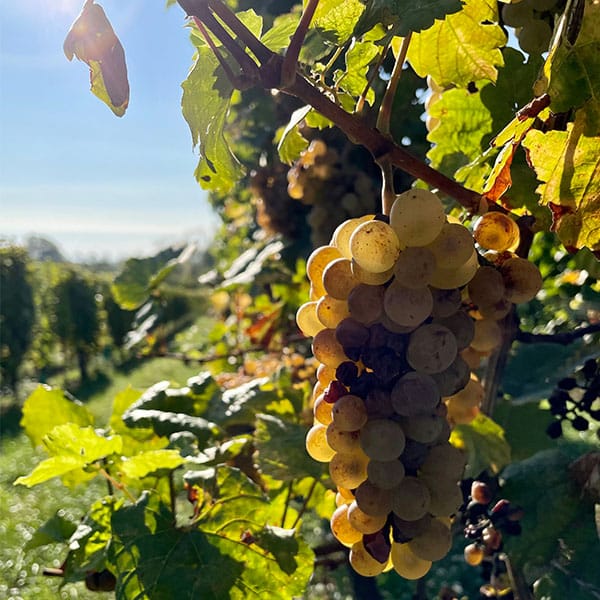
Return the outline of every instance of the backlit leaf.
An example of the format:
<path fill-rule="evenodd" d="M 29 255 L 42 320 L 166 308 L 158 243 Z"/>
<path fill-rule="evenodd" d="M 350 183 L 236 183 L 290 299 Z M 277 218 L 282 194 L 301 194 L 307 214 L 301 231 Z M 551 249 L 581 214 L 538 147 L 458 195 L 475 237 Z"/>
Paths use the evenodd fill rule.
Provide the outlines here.
<path fill-rule="evenodd" d="M 343 3 L 338 0 L 321 0 L 318 5 L 311 22 L 311 27 L 319 29 L 327 34 L 331 34 L 336 44 L 343 44 L 351 36 L 357 21 L 363 12 L 365 7 L 359 0 L 345 0 Z"/>
<path fill-rule="evenodd" d="M 184 464 L 185 460 L 177 450 L 165 449 L 159 449 L 140 453 L 121 462 L 118 468 L 128 477 L 134 479 L 142 479 L 148 475 L 160 470 L 172 470 Z"/>
<path fill-rule="evenodd" d="M 600 252 L 600 136 L 586 136 L 586 113 L 581 110 L 576 113 L 575 123 L 567 124 L 567 131 L 530 131 L 523 142 L 540 184 L 537 189 L 540 199 L 540 203 L 551 208 L 553 213 L 553 228 L 558 234 L 563 244 L 570 250 L 586 247 L 595 252 Z"/>
<path fill-rule="evenodd" d="M 447 87 L 453 84 L 463 87 L 474 81 L 484 80 L 495 81 L 497 76 L 497 66 L 504 64 L 500 48 L 506 44 L 506 36 L 498 23 L 498 15 L 497 2 L 490 0 L 466 0 L 461 11 L 447 16 L 443 21 L 438 21 L 432 27 L 413 36 L 409 48 L 407 58 L 416 72 L 423 77 L 429 74 L 441 87 Z"/>
<path fill-rule="evenodd" d="M 92 2 L 85 3 L 81 13 L 71 27 L 68 33 L 63 46 L 66 57 L 71 61 L 74 56 L 87 64 L 90 70 L 91 92 L 109 106 L 116 116 L 123 116 L 127 108 L 129 100 L 129 87 L 124 50 L 101 6 Z"/>
<path fill-rule="evenodd" d="M 365 10 L 356 26 L 355 35 L 360 36 L 373 28 L 376 24 L 381 23 L 389 29 L 388 34 L 396 36 L 404 36 L 411 32 L 418 32 L 430 28 L 436 19 L 442 19 L 447 15 L 459 11 L 462 6 L 461 0 L 365 0 L 366 6 Z"/>
<path fill-rule="evenodd" d="M 23 407 L 23 416 L 20 423 L 22 427 L 34 446 L 40 445 L 44 436 L 56 426 L 66 423 L 71 423 L 83 426 L 91 425 L 95 422 L 93 416 L 86 407 L 59 389 L 54 389 L 40 384 L 31 395 L 27 398 Z"/>
<path fill-rule="evenodd" d="M 511 462 L 510 447 L 506 441 L 503 428 L 481 412 L 469 425 L 458 425 L 453 429 L 450 439 L 451 443 L 459 448 L 467 450 L 468 454 L 467 465 L 465 471 L 465 477 L 476 477 L 484 470 L 488 469 L 497 474 L 504 466 Z"/>

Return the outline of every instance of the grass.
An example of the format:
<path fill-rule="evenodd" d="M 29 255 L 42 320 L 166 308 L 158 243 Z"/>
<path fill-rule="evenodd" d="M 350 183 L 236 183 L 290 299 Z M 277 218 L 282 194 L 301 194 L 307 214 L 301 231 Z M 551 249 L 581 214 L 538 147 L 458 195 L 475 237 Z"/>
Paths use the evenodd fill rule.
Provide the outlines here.
<path fill-rule="evenodd" d="M 12 600 L 27 599 L 37 600 L 111 598 L 113 594 L 87 591 L 82 583 L 70 584 L 60 587 L 60 578 L 42 576 L 44 567 L 60 567 L 66 554 L 65 546 L 53 545 L 27 550 L 26 544 L 36 530 L 59 511 L 76 521 L 82 517 L 88 505 L 106 493 L 106 486 L 100 480 L 69 490 L 58 479 L 30 489 L 22 486 L 13 487 L 13 481 L 19 476 L 28 473 L 45 456 L 42 451 L 33 449 L 28 439 L 18 428 L 19 412 L 14 409 L 3 413 L 1 426 L 0 453 L 0 568 L 0 597 Z M 165 378 L 177 385 L 184 385 L 188 378 L 197 374 L 202 369 L 193 365 L 186 365 L 177 360 L 156 358 L 141 362 L 122 369 L 116 369 L 108 375 L 100 375 L 77 390 L 73 390 L 74 395 L 84 402 L 97 418 L 100 425 L 107 421 L 115 394 L 128 386 L 143 389 Z"/>

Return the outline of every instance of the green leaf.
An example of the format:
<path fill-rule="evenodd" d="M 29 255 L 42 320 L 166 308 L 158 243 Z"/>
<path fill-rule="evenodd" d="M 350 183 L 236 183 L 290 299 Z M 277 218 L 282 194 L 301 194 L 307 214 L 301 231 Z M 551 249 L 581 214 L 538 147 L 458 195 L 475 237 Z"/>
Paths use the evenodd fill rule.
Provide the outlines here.
<path fill-rule="evenodd" d="M 141 479 L 160 470 L 172 470 L 180 466 L 185 463 L 185 459 L 180 455 L 179 450 L 165 449 L 153 450 L 140 453 L 121 462 L 118 468 L 128 477 L 134 479 Z"/>
<path fill-rule="evenodd" d="M 266 525 L 262 530 L 255 535 L 256 543 L 262 548 L 272 554 L 283 572 L 290 575 L 296 571 L 298 567 L 296 557 L 299 551 L 299 544 L 295 529 L 284 529 L 276 526 Z"/>
<path fill-rule="evenodd" d="M 133 310 L 139 308 L 147 299 L 150 293 L 160 285 L 164 280 L 177 266 L 186 262 L 194 253 L 196 249 L 195 244 L 191 244 L 182 249 L 174 247 L 166 249 L 152 257 L 140 259 L 136 258 L 131 258 L 127 260 L 122 270 L 115 279 L 111 287 L 114 298 L 121 308 L 127 310 Z"/>
<path fill-rule="evenodd" d="M 272 415 L 258 414 L 256 421 L 255 443 L 259 454 L 258 458 L 261 469 L 264 473 L 282 481 L 289 481 L 309 476 L 318 479 L 324 474 L 323 465 L 311 459 L 305 451 L 306 428 L 299 424 L 286 421 Z"/>
<path fill-rule="evenodd" d="M 498 23 L 498 13 L 497 2 L 490 0 L 467 0 L 461 11 L 447 16 L 443 21 L 438 21 L 430 28 L 412 37 L 407 56 L 408 60 L 416 72 L 423 77 L 430 75 L 442 88 L 454 85 L 465 87 L 471 82 L 483 80 L 496 81 L 497 73 L 496 67 L 504 64 L 500 48 L 506 44 L 506 36 Z"/>
<path fill-rule="evenodd" d="M 261 389 L 269 382 L 269 378 L 259 378 L 231 389 L 224 391 L 221 399 L 214 399 L 210 404 L 206 412 L 205 417 L 218 423 L 225 427 L 240 425 L 248 425 L 254 422 L 256 414 L 264 411 L 271 402 L 278 400 L 278 395 L 275 390 L 267 389 Z"/>
<path fill-rule="evenodd" d="M 289 13 L 277 16 L 273 25 L 262 37 L 261 40 L 266 47 L 275 52 L 285 49 L 289 46 L 290 40 L 298 25 L 300 18 L 299 13 Z"/>
<path fill-rule="evenodd" d="M 319 29 L 327 35 L 331 35 L 333 41 L 338 45 L 344 44 L 351 36 L 358 20 L 365 8 L 363 4 L 358 0 L 345 0 L 343 3 L 338 0 L 321 0 L 318 4 L 315 13 L 311 22 L 311 27 Z"/>
<path fill-rule="evenodd" d="M 311 110 L 311 106 L 307 105 L 294 111 L 291 116 L 290 120 L 281 134 L 278 143 L 277 148 L 281 161 L 290 166 L 308 146 L 308 140 L 299 132 L 299 125 Z"/>
<path fill-rule="evenodd" d="M 72 60 L 74 56 L 87 64 L 90 70 L 91 92 L 110 107 L 114 114 L 120 117 L 124 115 L 129 101 L 129 87 L 124 50 L 109 21 L 102 7 L 92 2 L 85 3 L 81 13 L 71 27 L 65 40 L 63 48 L 68 60 Z"/>
<path fill-rule="evenodd" d="M 410 32 L 418 32 L 431 27 L 436 19 L 442 19 L 447 15 L 461 10 L 462 6 L 461 0 L 365 0 L 366 8 L 355 28 L 355 35 L 360 36 L 369 31 L 378 23 L 382 23 L 388 30 L 388 35 L 405 36 Z"/>
<path fill-rule="evenodd" d="M 24 485 L 28 487 L 34 486 L 77 469 L 83 468 L 86 464 L 84 460 L 72 455 L 66 456 L 53 456 L 44 460 L 36 466 L 30 475 L 19 477 L 14 483 L 14 485 Z"/>
<path fill-rule="evenodd" d="M 25 545 L 25 550 L 28 550 L 49 544 L 56 543 L 64 543 L 68 540 L 78 527 L 77 523 L 62 515 L 60 510 L 52 517 L 45 522 L 42 526 L 37 529 L 29 541 Z"/>
<path fill-rule="evenodd" d="M 40 384 L 26 400 L 23 407 L 23 415 L 20 424 L 34 446 L 39 446 L 44 436 L 57 425 L 72 423 L 83 426 L 93 425 L 94 417 L 85 406 L 60 389 L 54 389 Z"/>
<path fill-rule="evenodd" d="M 82 580 L 91 571 L 102 571 L 106 566 L 107 553 L 111 543 L 112 535 L 111 519 L 114 513 L 122 507 L 124 503 L 122 499 L 117 499 L 112 496 L 108 496 L 93 503 L 85 517 L 78 526 L 69 539 L 69 551 L 65 571 L 65 581 L 70 582 Z"/>
<path fill-rule="evenodd" d="M 511 457 L 510 447 L 505 439 L 504 430 L 490 418 L 480 413 L 469 425 L 458 425 L 453 429 L 450 439 L 451 443 L 459 448 L 467 450 L 468 454 L 467 465 L 465 471 L 465 477 L 476 477 L 484 470 L 488 469 L 497 474 L 503 467 L 510 463 Z"/>
<path fill-rule="evenodd" d="M 568 123 L 566 131 L 529 131 L 523 143 L 528 152 L 528 157 L 541 183 L 537 189 L 541 204 L 550 207 L 553 213 L 553 228 L 557 233 L 566 248 L 572 250 L 586 247 L 597 253 L 600 249 L 600 136 L 590 137 L 585 134 L 586 124 L 586 114 L 581 110 L 576 113 L 575 123 Z"/>
<path fill-rule="evenodd" d="M 528 576 L 531 583 L 545 573 L 558 584 L 557 592 L 570 592 L 550 597 L 585 599 L 590 585 L 600 587 L 600 573 L 597 568 L 597 554 L 598 540 L 595 529 L 593 504 L 582 499 L 580 490 L 568 473 L 569 464 L 585 450 L 582 446 L 574 444 L 564 444 L 558 448 L 542 451 L 528 459 L 508 466 L 502 474 L 502 496 L 524 508 L 522 523 L 522 535 L 505 537 L 505 547 L 515 565 Z M 556 578 L 561 572 L 577 574 L 578 582 L 566 582 Z"/>
<path fill-rule="evenodd" d="M 380 49 L 373 42 L 360 42 L 354 41 L 345 55 L 346 69 L 336 71 L 334 78 L 338 86 L 349 94 L 355 97 L 359 97 L 363 92 L 367 85 L 367 76 L 369 65 L 380 53 Z M 372 105 L 375 99 L 375 91 L 370 87 L 365 99 Z"/>
<path fill-rule="evenodd" d="M 554 53 L 550 54 L 544 67 L 544 73 L 548 81 L 548 92 L 551 98 L 551 109 L 555 112 L 566 112 L 573 108 L 581 108 L 584 104 L 588 104 L 587 113 L 586 136 L 600 135 L 600 5 L 591 0 L 587 0 L 581 28 L 574 46 L 564 40 Z"/>
<path fill-rule="evenodd" d="M 465 165 L 482 154 L 484 137 L 491 133 L 492 117 L 487 107 L 483 104 L 479 93 L 470 93 L 464 89 L 451 89 L 443 93 L 440 99 L 431 106 L 429 112 L 431 116 L 440 120 L 439 125 L 429 133 L 428 138 L 434 145 L 427 155 L 433 166 L 452 176 L 457 169 Z"/>
<path fill-rule="evenodd" d="M 211 49 L 206 46 L 197 47 L 197 55 L 192 69 L 183 84 L 182 109 L 184 117 L 190 128 L 194 147 L 199 146 L 200 159 L 195 172 L 196 178 L 202 187 L 209 190 L 228 191 L 238 179 L 243 176 L 244 170 L 232 152 L 224 136 L 224 129 L 233 90 L 232 86 Z"/>
<path fill-rule="evenodd" d="M 239 508 L 252 500 L 238 496 L 233 498 L 232 507 L 228 508 L 229 502 L 217 506 L 225 511 L 228 519 L 238 520 L 230 538 L 224 530 L 218 533 L 199 525 L 198 529 L 179 529 L 173 526 L 173 516 L 165 505 L 158 504 L 146 491 L 134 506 L 125 507 L 115 513 L 112 520 L 113 540 L 110 549 L 110 557 L 118 572 L 117 598 L 151 598 L 155 600 L 171 599 L 175 596 L 179 599 L 221 600 L 225 598 L 240 600 L 251 596 L 263 598 L 288 599 L 303 592 L 312 571 L 311 551 L 298 539 L 297 567 L 289 575 L 280 568 L 274 554 L 241 541 L 241 535 L 244 531 L 244 518 L 239 519 Z M 286 567 L 290 567 L 294 556 L 290 542 L 274 547 Z"/>
<path fill-rule="evenodd" d="M 135 428 L 152 428 L 157 435 L 167 437 L 176 432 L 185 431 L 191 431 L 197 438 L 200 445 L 206 443 L 209 439 L 220 436 L 220 429 L 218 425 L 201 417 L 197 417 L 184 413 L 179 413 L 150 409 L 134 409 L 127 411 L 123 417 L 125 423 L 128 427 Z"/>

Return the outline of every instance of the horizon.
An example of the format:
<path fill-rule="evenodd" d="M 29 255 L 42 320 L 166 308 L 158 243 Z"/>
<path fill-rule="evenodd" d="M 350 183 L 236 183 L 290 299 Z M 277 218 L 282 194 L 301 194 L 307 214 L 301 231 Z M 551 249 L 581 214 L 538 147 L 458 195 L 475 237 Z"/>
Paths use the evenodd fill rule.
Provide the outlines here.
<path fill-rule="evenodd" d="M 100 1 L 125 49 L 132 97 L 127 113 L 120 119 L 90 92 L 88 66 L 75 59 L 70 63 L 63 54 L 62 43 L 83 5 L 83 0 L 26 0 L 5 5 L 0 16 L 1 37 L 0 44 L 0 202 L 2 206 L 0 237 L 20 241 L 33 234 L 53 241 L 68 259 L 79 263 L 98 256 L 113 262 L 128 257 L 150 255 L 157 249 L 192 238 L 209 242 L 220 223 L 193 175 L 198 155 L 192 151 L 191 135 L 180 109 L 181 85 L 191 65 L 193 50 L 186 31 L 184 13 L 176 6 L 166 9 L 163 1 L 150 3 L 134 0 L 125 5 L 114 0 Z"/>

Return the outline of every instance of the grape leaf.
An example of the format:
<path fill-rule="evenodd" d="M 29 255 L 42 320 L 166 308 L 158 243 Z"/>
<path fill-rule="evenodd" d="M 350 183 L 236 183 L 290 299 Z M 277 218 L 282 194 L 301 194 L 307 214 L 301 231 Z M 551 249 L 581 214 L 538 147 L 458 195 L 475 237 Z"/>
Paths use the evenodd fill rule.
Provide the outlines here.
<path fill-rule="evenodd" d="M 505 439 L 504 430 L 490 418 L 480 412 L 469 425 L 458 425 L 453 429 L 450 440 L 452 444 L 457 447 L 468 451 L 467 465 L 465 471 L 465 477 L 477 477 L 482 471 L 489 469 L 496 474 L 506 465 L 510 463 L 510 447 Z"/>
<path fill-rule="evenodd" d="M 187 78 L 183 83 L 182 110 L 191 132 L 194 147 L 199 146 L 200 159 L 195 172 L 195 177 L 203 188 L 211 190 L 228 191 L 244 173 L 242 166 L 232 152 L 224 136 L 224 128 L 233 90 L 232 86 L 211 49 L 206 46 L 199 46 L 197 50 L 196 60 Z"/>
<path fill-rule="evenodd" d="M 429 133 L 428 138 L 434 145 L 427 155 L 431 162 L 433 167 L 441 170 L 450 176 L 460 167 L 468 163 L 481 154 L 483 149 L 483 140 L 491 131 L 492 118 L 490 112 L 482 102 L 479 93 L 470 93 L 464 89 L 452 89 L 444 92 L 439 100 L 430 106 L 429 112 L 431 116 L 440 120 L 439 125 Z"/>
<path fill-rule="evenodd" d="M 166 449 L 160 449 L 143 452 L 120 462 L 119 469 L 123 472 L 125 476 L 134 479 L 141 479 L 152 473 L 163 469 L 172 470 L 180 466 L 185 463 L 185 460 L 180 454 L 178 450 Z"/>
<path fill-rule="evenodd" d="M 555 569 L 561 565 L 576 572 L 579 580 L 588 584 L 600 585 L 600 573 L 597 568 L 597 538 L 594 525 L 593 504 L 582 500 L 579 488 L 568 474 L 569 464 L 586 449 L 577 444 L 566 444 L 558 448 L 542 451 L 523 461 L 511 464 L 502 473 L 502 496 L 523 507 L 525 513 L 522 522 L 522 535 L 505 537 L 505 546 L 513 562 L 525 573 L 538 577 L 545 572 L 556 576 Z M 577 593 L 555 596 L 562 598 L 585 598 L 585 585 L 581 589 L 578 584 L 571 589 Z"/>
<path fill-rule="evenodd" d="M 316 28 L 322 31 L 338 45 L 344 44 L 352 34 L 358 19 L 364 11 L 364 5 L 358 0 L 345 0 L 343 3 L 338 0 L 321 0 L 318 4 L 311 22 L 311 28 Z"/>
<path fill-rule="evenodd" d="M 251 517 L 259 517 L 262 511 L 271 511 L 267 498 L 262 495 L 259 488 L 234 469 L 226 469 L 224 475 L 219 477 L 219 488 L 227 492 L 208 514 L 206 519 L 199 521 L 197 529 L 179 529 L 173 526 L 173 516 L 164 504 L 160 504 L 146 491 L 134 506 L 125 507 L 115 513 L 112 519 L 113 539 L 109 554 L 119 573 L 117 598 L 150 598 L 159 600 L 172 598 L 218 600 L 225 598 L 240 600 L 251 596 L 286 600 L 303 592 L 312 570 L 312 554 L 303 541 L 296 537 L 297 551 L 293 542 L 281 535 L 279 541 L 274 539 L 275 529 L 265 529 L 265 523 L 258 525 Z M 253 543 L 252 537 L 248 543 L 242 542 L 242 536 L 249 527 L 255 528 L 254 533 L 265 532 L 263 543 L 271 548 L 263 548 Z M 277 560 L 283 564 L 288 572 L 281 569 Z"/>
<path fill-rule="evenodd" d="M 30 487 L 56 477 L 81 468 L 109 455 L 122 452 L 122 441 L 120 436 L 116 435 L 105 437 L 91 427 L 81 427 L 73 423 L 66 423 L 55 427 L 43 437 L 42 441 L 46 449 L 51 456 L 36 466 L 30 475 L 19 477 L 13 484 Z"/>
<path fill-rule="evenodd" d="M 290 40 L 298 25 L 300 15 L 296 13 L 287 13 L 276 17 L 272 27 L 262 36 L 261 41 L 266 47 L 275 52 L 285 49 L 289 46 Z"/>
<path fill-rule="evenodd" d="M 259 455 L 259 463 L 263 472 L 281 481 L 288 481 L 309 476 L 319 479 L 324 473 L 323 465 L 311 459 L 304 450 L 306 432 L 306 428 L 299 424 L 286 421 L 272 415 L 258 414 L 256 422 L 255 442 Z"/>
<path fill-rule="evenodd" d="M 370 42 L 357 42 L 355 41 L 348 50 L 345 55 L 346 70 L 336 70 L 334 77 L 336 84 L 352 96 L 359 97 L 363 92 L 367 84 L 367 75 L 369 65 L 380 52 L 379 48 L 374 44 Z M 375 91 L 370 87 L 366 96 L 366 101 L 372 105 L 375 99 Z"/>
<path fill-rule="evenodd" d="M 66 423 L 71 423 L 83 426 L 93 425 L 94 421 L 93 415 L 89 412 L 87 408 L 60 389 L 52 389 L 47 386 L 39 385 L 35 390 L 26 400 L 23 407 L 23 415 L 20 424 L 34 446 L 40 445 L 44 436 L 56 426 Z"/>
<path fill-rule="evenodd" d="M 580 108 L 587 103 L 586 136 L 594 136 L 600 134 L 600 4 L 591 0 L 587 0 L 581 29 L 574 45 L 569 44 L 566 40 L 549 56 L 544 67 L 544 74 L 548 82 L 548 92 L 552 100 L 551 107 L 554 112 L 565 112 L 573 108 Z"/>
<path fill-rule="evenodd" d="M 52 543 L 65 543 L 77 529 L 78 524 L 62 514 L 64 511 L 61 510 L 48 520 L 41 526 L 37 529 L 29 541 L 24 546 L 25 550 L 28 550 Z"/>
<path fill-rule="evenodd" d="M 412 37 L 407 56 L 408 60 L 416 72 L 423 77 L 430 75 L 441 87 L 447 87 L 453 84 L 465 88 L 470 82 L 482 80 L 497 81 L 497 66 L 504 64 L 500 48 L 506 44 L 506 36 L 498 23 L 498 11 L 496 2 L 491 0 L 466 0 L 461 11 L 447 16 L 443 21 L 436 22 L 432 27 Z"/>
<path fill-rule="evenodd" d="M 128 310 L 138 309 L 146 300 L 151 292 L 158 287 L 171 272 L 178 266 L 188 261 L 196 250 L 195 244 L 190 244 L 184 248 L 174 247 L 163 250 L 155 256 L 141 259 L 137 258 L 128 259 L 120 273 L 116 277 L 111 287 L 114 298 L 121 308 Z"/>
<path fill-rule="evenodd" d="M 129 100 L 129 87 L 124 50 L 109 21 L 102 7 L 91 1 L 87 1 L 78 17 L 72 25 L 66 37 L 63 47 L 66 58 L 70 61 L 75 57 L 87 64 L 90 70 L 91 92 L 110 107 L 114 114 L 120 117 L 125 114 Z"/>
<path fill-rule="evenodd" d="M 270 403 L 278 399 L 277 391 L 262 388 L 270 381 L 267 377 L 254 380 L 223 392 L 222 398 L 212 400 L 204 416 L 220 424 L 224 427 L 229 427 L 239 425 L 247 425 L 253 423 L 257 413 L 263 412 Z"/>
<path fill-rule="evenodd" d="M 299 157 L 300 153 L 308 147 L 308 140 L 299 132 L 299 125 L 304 119 L 311 109 L 309 104 L 298 109 L 293 112 L 289 121 L 279 138 L 277 148 L 281 161 L 286 164 L 290 165 Z"/>
<path fill-rule="evenodd" d="M 113 496 L 107 496 L 92 504 L 84 519 L 80 522 L 68 541 L 69 550 L 65 567 L 65 581 L 72 582 L 82 580 L 91 570 L 100 571 L 106 568 L 106 558 L 112 535 L 111 524 L 112 515 L 124 505 L 124 501 Z"/>
<path fill-rule="evenodd" d="M 596 253 L 600 253 L 600 136 L 586 136 L 586 113 L 581 110 L 576 113 L 575 123 L 568 123 L 566 131 L 529 131 L 523 143 L 528 153 L 528 160 L 535 170 L 538 180 L 542 182 L 537 189 L 541 204 L 551 208 L 553 215 L 552 229 L 556 231 L 563 244 L 571 251 L 585 246 Z"/>
<path fill-rule="evenodd" d="M 216 424 L 201 417 L 192 416 L 185 413 L 169 412 L 160 410 L 148 409 L 135 409 L 127 411 L 122 418 L 128 427 L 137 428 L 152 428 L 157 435 L 162 436 L 168 436 L 176 432 L 183 431 L 191 431 L 198 439 L 199 444 L 205 444 L 209 439 L 220 436 L 220 428 Z"/>
<path fill-rule="evenodd" d="M 357 24 L 354 33 L 359 37 L 381 22 L 388 30 L 388 35 L 404 36 L 411 32 L 418 32 L 430 28 L 436 19 L 442 19 L 447 15 L 458 12 L 462 7 L 462 0 L 365 0 L 366 7 Z"/>

